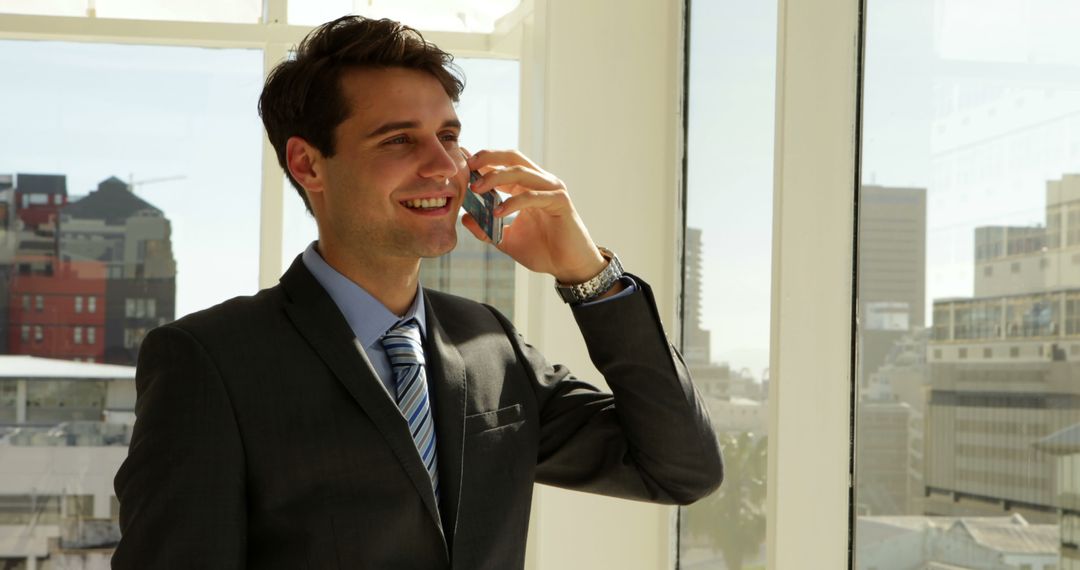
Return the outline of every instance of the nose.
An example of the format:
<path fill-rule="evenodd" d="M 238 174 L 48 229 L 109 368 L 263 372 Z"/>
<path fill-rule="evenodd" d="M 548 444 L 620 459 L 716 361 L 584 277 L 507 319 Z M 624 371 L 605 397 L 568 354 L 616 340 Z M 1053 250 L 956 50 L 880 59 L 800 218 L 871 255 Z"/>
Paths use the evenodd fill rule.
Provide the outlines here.
<path fill-rule="evenodd" d="M 455 144 L 451 149 L 441 140 L 436 137 L 433 141 L 425 145 L 424 156 L 419 171 L 419 175 L 424 178 L 441 180 L 454 178 L 464 167 L 464 159 Z"/>

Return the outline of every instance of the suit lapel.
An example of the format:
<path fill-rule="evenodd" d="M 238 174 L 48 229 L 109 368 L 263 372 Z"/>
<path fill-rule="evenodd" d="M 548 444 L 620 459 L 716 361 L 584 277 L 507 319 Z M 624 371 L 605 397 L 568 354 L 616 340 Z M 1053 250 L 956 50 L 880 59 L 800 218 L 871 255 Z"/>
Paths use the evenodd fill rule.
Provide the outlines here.
<path fill-rule="evenodd" d="M 289 298 L 284 308 L 295 326 L 372 421 L 392 450 L 422 498 L 435 524 L 443 530 L 430 479 L 413 442 L 407 422 L 393 401 L 388 397 L 380 381 L 358 352 L 353 340 L 354 336 L 348 324 L 330 297 L 298 257 L 280 280 Z M 442 453 L 441 441 L 438 452 Z"/>
<path fill-rule="evenodd" d="M 452 546 L 457 524 L 463 472 L 464 419 L 466 396 L 466 375 L 463 359 L 437 318 L 431 296 L 425 294 L 427 333 L 425 351 L 429 356 L 428 372 L 431 376 L 431 385 L 434 391 L 434 417 L 436 429 L 439 470 L 441 485 L 441 501 L 444 533 L 448 543 Z"/>

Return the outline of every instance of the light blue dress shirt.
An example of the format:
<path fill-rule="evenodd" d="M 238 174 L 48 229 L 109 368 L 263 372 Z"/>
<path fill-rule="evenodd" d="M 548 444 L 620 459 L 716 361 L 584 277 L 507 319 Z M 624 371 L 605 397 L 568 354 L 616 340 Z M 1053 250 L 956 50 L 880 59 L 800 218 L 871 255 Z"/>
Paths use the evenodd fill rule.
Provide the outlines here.
<path fill-rule="evenodd" d="M 302 262 L 327 292 L 342 313 L 376 373 L 391 396 L 396 395 L 392 367 L 380 339 L 396 324 L 400 321 L 415 317 L 419 325 L 421 338 L 426 338 L 426 317 L 423 297 L 419 285 L 412 305 L 403 316 L 394 315 L 388 308 L 361 287 L 344 276 L 327 264 L 316 249 L 317 242 L 312 242 L 302 254 Z M 429 373 L 429 399 L 432 393 Z"/>

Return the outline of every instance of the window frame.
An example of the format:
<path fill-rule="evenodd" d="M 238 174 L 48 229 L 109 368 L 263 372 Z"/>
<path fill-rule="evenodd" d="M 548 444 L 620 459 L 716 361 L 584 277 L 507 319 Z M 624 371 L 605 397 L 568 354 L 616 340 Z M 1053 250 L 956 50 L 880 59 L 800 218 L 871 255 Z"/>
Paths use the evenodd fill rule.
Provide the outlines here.
<path fill-rule="evenodd" d="M 865 10 L 864 0 L 823 0 L 813 3 L 779 0 L 778 28 L 773 239 L 772 337 L 770 362 L 767 549 L 769 569 L 799 568 L 809 559 L 822 568 L 853 568 L 853 436 L 855 387 L 856 321 L 855 273 L 861 120 L 862 71 Z"/>

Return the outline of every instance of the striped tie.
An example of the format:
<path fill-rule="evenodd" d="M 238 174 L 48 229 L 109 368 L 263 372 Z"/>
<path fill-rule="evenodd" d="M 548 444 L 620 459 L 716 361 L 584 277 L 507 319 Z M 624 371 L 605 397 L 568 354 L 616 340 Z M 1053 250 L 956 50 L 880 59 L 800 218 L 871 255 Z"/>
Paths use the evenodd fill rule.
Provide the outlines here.
<path fill-rule="evenodd" d="M 436 446 L 436 439 L 428 394 L 425 369 L 425 362 L 418 324 L 414 318 L 394 326 L 381 340 L 393 369 L 397 404 L 408 423 L 414 442 L 431 479 L 436 499 L 439 497 L 439 485 Z"/>

